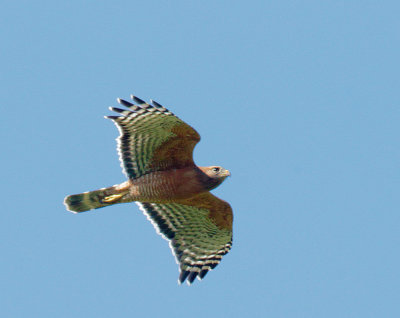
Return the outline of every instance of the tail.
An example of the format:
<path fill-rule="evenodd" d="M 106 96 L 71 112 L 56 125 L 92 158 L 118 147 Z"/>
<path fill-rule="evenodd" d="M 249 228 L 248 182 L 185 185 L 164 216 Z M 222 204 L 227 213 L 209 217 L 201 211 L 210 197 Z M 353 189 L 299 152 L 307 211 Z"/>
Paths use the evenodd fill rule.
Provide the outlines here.
<path fill-rule="evenodd" d="M 130 192 L 127 183 L 127 182 L 121 184 L 112 186 L 107 188 L 103 188 L 98 190 L 72 195 L 67 196 L 64 200 L 67 210 L 74 212 L 82 212 L 95 209 L 104 207 L 118 203 L 127 202 L 130 202 L 123 197 Z"/>

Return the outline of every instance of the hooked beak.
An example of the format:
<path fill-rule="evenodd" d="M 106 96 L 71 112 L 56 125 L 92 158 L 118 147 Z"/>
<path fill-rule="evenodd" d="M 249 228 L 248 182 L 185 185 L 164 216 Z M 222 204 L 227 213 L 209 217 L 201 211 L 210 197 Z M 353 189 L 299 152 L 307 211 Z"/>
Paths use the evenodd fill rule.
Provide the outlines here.
<path fill-rule="evenodd" d="M 225 169 L 225 175 L 226 177 L 231 176 L 231 174 L 229 170 Z"/>

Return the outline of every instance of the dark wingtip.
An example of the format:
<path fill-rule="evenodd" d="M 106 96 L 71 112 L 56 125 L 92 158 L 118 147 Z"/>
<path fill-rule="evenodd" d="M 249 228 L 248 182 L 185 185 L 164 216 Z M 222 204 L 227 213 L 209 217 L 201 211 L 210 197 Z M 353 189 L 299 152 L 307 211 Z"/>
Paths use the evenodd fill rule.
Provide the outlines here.
<path fill-rule="evenodd" d="M 179 284 L 181 284 L 185 281 L 187 277 L 190 273 L 189 271 L 182 270 L 179 277 L 178 282 L 179 280 Z"/>
<path fill-rule="evenodd" d="M 114 107 L 113 107 L 108 108 L 112 111 L 119 113 L 129 112 L 129 111 L 122 109 Z"/>
<path fill-rule="evenodd" d="M 195 271 L 192 272 L 191 271 L 187 279 L 190 284 L 192 284 L 195 279 L 199 273 Z"/>
<path fill-rule="evenodd" d="M 213 269 L 220 263 L 213 263 L 211 264 L 210 265 L 211 269 Z"/>
<path fill-rule="evenodd" d="M 136 103 L 140 105 L 142 104 L 146 104 L 146 102 L 139 98 L 133 95 L 131 95 L 131 99 Z"/>
<path fill-rule="evenodd" d="M 117 98 L 117 102 L 122 105 L 128 107 L 134 106 L 133 105 L 133 104 L 127 101 L 120 98 Z"/>
<path fill-rule="evenodd" d="M 209 271 L 208 269 L 206 269 L 202 270 L 199 274 L 199 278 L 202 279 L 204 278 Z"/>
<path fill-rule="evenodd" d="M 119 116 L 104 116 L 104 118 L 113 120 L 117 120 L 121 117 Z"/>
<path fill-rule="evenodd" d="M 150 102 L 151 100 L 151 104 L 157 107 L 164 108 L 162 105 L 155 101 L 151 99 Z"/>

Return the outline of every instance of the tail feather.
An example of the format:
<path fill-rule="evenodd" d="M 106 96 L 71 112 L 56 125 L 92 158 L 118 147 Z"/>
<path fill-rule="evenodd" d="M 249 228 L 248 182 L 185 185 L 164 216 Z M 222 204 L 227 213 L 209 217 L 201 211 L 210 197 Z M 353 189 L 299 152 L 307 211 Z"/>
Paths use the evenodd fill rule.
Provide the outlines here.
<path fill-rule="evenodd" d="M 128 194 L 128 190 L 124 183 L 120 185 L 115 185 L 110 187 L 88 192 L 72 195 L 67 196 L 64 201 L 67 209 L 72 212 L 82 212 L 99 208 L 105 207 L 116 203 L 129 202 L 124 200 L 124 196 Z"/>

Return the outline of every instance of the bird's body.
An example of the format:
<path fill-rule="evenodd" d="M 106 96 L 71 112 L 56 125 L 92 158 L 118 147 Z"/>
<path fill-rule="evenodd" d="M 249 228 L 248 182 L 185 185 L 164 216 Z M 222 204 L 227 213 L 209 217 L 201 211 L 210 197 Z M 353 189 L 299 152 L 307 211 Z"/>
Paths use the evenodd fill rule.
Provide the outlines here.
<path fill-rule="evenodd" d="M 180 169 L 173 169 L 166 171 L 160 171 L 145 175 L 137 179 L 131 180 L 131 188 L 129 194 L 129 198 L 133 201 L 164 203 L 169 203 L 181 199 L 186 199 L 194 196 L 202 192 L 208 191 L 214 188 L 224 180 L 215 180 L 211 178 L 205 173 L 203 171 L 207 169 L 207 167 L 198 167 L 194 166 Z"/>
<path fill-rule="evenodd" d="M 110 116 L 122 133 L 118 140 L 120 158 L 124 169 L 128 176 L 128 181 L 110 187 L 66 197 L 64 203 L 71 212 L 82 212 L 119 203 L 137 202 L 141 208 L 163 236 L 171 241 L 173 250 L 181 269 L 180 283 L 187 279 L 190 284 L 196 277 L 203 278 L 207 272 L 219 263 L 223 255 L 230 250 L 232 235 L 232 211 L 229 204 L 208 192 L 221 184 L 230 173 L 220 166 L 199 167 L 194 164 L 192 157 L 193 148 L 200 138 L 196 131 L 156 102 L 150 105 L 137 98 L 133 97 L 140 107 L 123 100 L 117 100 L 134 111 L 111 108 L 124 116 L 118 117 Z"/>
<path fill-rule="evenodd" d="M 206 192 L 216 187 L 223 182 L 223 179 L 215 180 L 202 171 L 207 171 L 208 167 L 189 167 L 180 169 L 173 169 L 166 171 L 159 171 L 142 176 L 136 179 L 130 179 L 123 183 L 106 188 L 67 197 L 66 202 L 70 208 L 80 210 L 74 212 L 84 212 L 95 208 L 104 207 L 112 204 L 133 202 L 135 201 L 157 203 L 170 203 L 192 198 L 201 193 Z M 89 202 L 98 203 L 103 205 L 94 207 L 89 204 L 79 207 L 73 200 L 78 196 L 87 197 Z M 86 201 L 81 199 L 79 204 Z"/>

